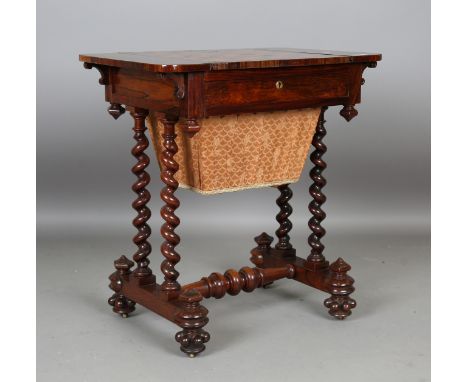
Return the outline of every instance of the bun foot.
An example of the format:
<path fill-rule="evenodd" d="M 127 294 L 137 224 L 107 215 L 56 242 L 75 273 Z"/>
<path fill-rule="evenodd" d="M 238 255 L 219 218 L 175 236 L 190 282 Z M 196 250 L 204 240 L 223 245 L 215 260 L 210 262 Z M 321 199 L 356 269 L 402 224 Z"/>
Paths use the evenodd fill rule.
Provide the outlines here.
<path fill-rule="evenodd" d="M 356 307 L 356 301 L 349 297 L 332 296 L 325 300 L 324 304 L 329 310 L 329 314 L 339 320 L 342 320 L 352 314 L 351 308 L 352 309 Z"/>
<path fill-rule="evenodd" d="M 209 341 L 210 337 L 209 333 L 202 329 L 188 330 L 184 330 L 177 333 L 175 337 L 176 341 L 181 345 L 180 347 L 181 351 L 188 355 L 190 358 L 194 358 L 197 355 L 205 350 L 205 343 Z"/>
<path fill-rule="evenodd" d="M 122 295 L 118 295 L 115 299 L 112 298 L 108 300 L 114 300 L 113 309 L 114 312 L 118 314 L 123 318 L 127 318 L 131 312 L 135 311 L 135 302 L 129 299 Z"/>

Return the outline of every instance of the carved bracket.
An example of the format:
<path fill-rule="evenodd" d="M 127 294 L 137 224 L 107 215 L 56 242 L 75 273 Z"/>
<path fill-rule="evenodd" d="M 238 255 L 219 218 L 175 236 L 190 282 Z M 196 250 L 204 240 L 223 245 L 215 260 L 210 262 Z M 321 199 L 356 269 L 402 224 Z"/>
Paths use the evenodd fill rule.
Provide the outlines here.
<path fill-rule="evenodd" d="M 373 61 L 375 62 L 370 62 L 363 66 L 362 70 L 362 74 L 364 71 L 367 67 L 372 68 L 378 67 L 377 66 L 377 62 Z M 363 77 L 361 80 L 361 85 L 364 85 L 365 84 L 365 80 Z"/>
<path fill-rule="evenodd" d="M 108 71 L 107 69 L 100 65 L 86 62 L 85 61 L 83 65 L 85 69 L 92 69 L 93 67 L 97 69 L 100 73 L 101 76 L 99 80 L 99 84 L 103 85 L 107 85 L 109 84 Z"/>
<path fill-rule="evenodd" d="M 340 111 L 340 115 L 348 122 L 358 115 L 358 111 L 355 109 L 354 104 L 350 104 L 346 105 L 343 105 L 343 107 Z M 375 68 L 377 66 L 377 62 L 373 61 L 362 66 L 362 74 L 367 67 L 371 68 Z M 361 73 L 361 86 L 365 84 L 365 79 L 363 78 Z"/>

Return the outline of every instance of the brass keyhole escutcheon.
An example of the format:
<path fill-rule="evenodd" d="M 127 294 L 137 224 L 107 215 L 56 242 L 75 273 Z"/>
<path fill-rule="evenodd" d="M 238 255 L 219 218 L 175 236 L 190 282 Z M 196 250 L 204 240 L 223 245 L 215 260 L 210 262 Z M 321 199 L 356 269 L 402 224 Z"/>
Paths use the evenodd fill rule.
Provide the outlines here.
<path fill-rule="evenodd" d="M 277 81 L 276 84 L 275 83 L 277 89 L 282 89 L 283 87 L 283 82 L 281 81 Z"/>

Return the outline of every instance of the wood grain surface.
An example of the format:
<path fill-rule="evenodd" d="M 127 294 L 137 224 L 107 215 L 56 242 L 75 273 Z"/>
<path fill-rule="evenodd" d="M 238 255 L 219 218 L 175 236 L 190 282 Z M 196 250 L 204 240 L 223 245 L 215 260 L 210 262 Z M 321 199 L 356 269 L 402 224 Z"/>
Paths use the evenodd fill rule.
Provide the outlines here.
<path fill-rule="evenodd" d="M 245 69 L 302 66 L 351 63 L 377 61 L 381 61 L 381 54 L 375 53 L 351 52 L 332 51 L 311 49 L 275 48 L 262 48 L 256 49 L 207 50 L 127 52 L 92 54 L 83 54 L 79 56 L 80 61 L 96 64 L 122 68 L 128 68 L 153 72 L 177 72 L 210 71 Z"/>

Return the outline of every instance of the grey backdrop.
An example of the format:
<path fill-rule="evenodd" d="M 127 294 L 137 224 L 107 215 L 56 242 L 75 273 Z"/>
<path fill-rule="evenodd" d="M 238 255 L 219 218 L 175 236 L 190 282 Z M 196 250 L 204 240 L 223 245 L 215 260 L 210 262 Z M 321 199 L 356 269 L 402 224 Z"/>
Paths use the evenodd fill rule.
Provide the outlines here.
<path fill-rule="evenodd" d="M 100 301 L 106 298 L 105 278 L 115 257 L 132 252 L 130 222 L 134 214 L 130 204 L 134 197 L 129 185 L 135 180 L 129 170 L 135 160 L 129 155 L 132 143 L 131 120 L 127 113 L 116 122 L 107 114 L 103 87 L 98 84 L 98 72 L 84 69 L 78 59 L 78 53 L 125 51 L 265 47 L 297 47 L 337 50 L 380 52 L 384 55 L 377 68 L 366 70 L 359 115 L 349 124 L 340 117 L 337 108 L 328 109 L 326 118 L 329 133 L 326 138 L 328 168 L 324 174 L 328 180 L 325 225 L 329 233 L 324 241 L 331 249 L 336 242 L 344 253 L 330 253 L 329 257 L 344 256 L 353 264 L 355 275 L 359 273 L 359 256 L 380 263 L 378 249 L 383 260 L 405 253 L 399 262 L 407 287 L 395 283 L 395 304 L 407 288 L 414 288 L 408 262 L 421 269 L 419 286 L 426 282 L 429 263 L 428 243 L 430 190 L 430 13 L 429 2 L 424 0 L 288 1 L 123 1 L 119 0 L 77 1 L 40 0 L 37 5 L 37 117 L 38 320 L 39 375 L 50 380 L 74 377 L 78 380 L 106 380 L 103 375 L 113 369 L 105 351 L 93 342 L 80 342 L 81 326 L 65 326 L 75 320 L 72 310 L 86 304 L 86 292 L 76 292 L 80 285 L 89 284 L 96 297 L 95 309 L 103 309 L 103 321 L 110 315 Z M 219 267 L 246 265 L 251 237 L 265 230 L 271 233 L 275 228 L 277 190 L 263 189 L 208 197 L 181 190 L 180 227 L 184 260 L 178 268 L 193 271 L 182 276 L 182 282 L 192 281 L 208 272 L 216 270 L 209 257 L 216 257 Z M 404 367 L 397 376 L 398 366 L 383 361 L 406 348 L 405 342 L 395 342 L 381 358 L 383 370 L 375 375 L 402 380 L 421 380 L 427 377 L 428 320 L 413 322 L 422 331 L 414 340 L 425 355 L 424 361 L 414 361 L 415 353 L 405 358 L 416 373 L 413 379 Z M 308 162 L 300 182 L 293 186 L 293 240 L 306 252 L 308 188 Z M 158 248 L 159 207 L 159 182 L 157 167 L 149 169 L 152 175 L 153 247 Z M 92 363 L 93 355 L 88 354 L 90 345 L 102 351 L 100 361 L 104 366 L 87 376 L 78 366 L 79 362 Z M 282 322 L 281 315 L 257 313 L 263 322 L 269 320 Z M 157 354 L 180 362 L 177 353 L 164 348 Z M 64 309 L 71 313 L 50 326 L 50 313 L 60 315 Z M 248 332 L 246 341 L 238 341 L 239 354 L 249 353 Z M 428 292 L 423 292 L 420 307 L 427 313 Z M 380 276 L 368 285 L 361 281 L 361 288 L 374 289 Z M 222 355 L 227 362 L 235 351 L 227 347 Z M 154 270 L 158 268 L 159 257 L 156 250 L 152 257 Z M 71 274 L 78 274 L 75 285 L 66 283 Z M 85 360 L 72 358 L 79 353 L 89 355 Z M 217 302 L 210 305 L 225 304 L 226 319 L 229 303 Z M 388 335 L 395 340 L 401 328 Z M 59 335 L 57 325 L 64 324 L 63 334 Z M 402 312 L 401 323 L 409 322 Z M 258 340 L 258 348 L 263 346 L 264 338 Z M 96 287 L 91 274 L 101 283 Z M 377 273 L 370 266 L 367 274 Z M 388 281 L 396 276 L 389 271 Z M 217 234 L 218 242 L 209 242 Z M 143 373 L 142 380 L 152 380 Z M 307 351 L 316 351 L 311 344 Z"/>

